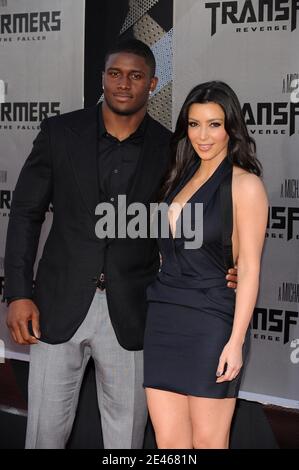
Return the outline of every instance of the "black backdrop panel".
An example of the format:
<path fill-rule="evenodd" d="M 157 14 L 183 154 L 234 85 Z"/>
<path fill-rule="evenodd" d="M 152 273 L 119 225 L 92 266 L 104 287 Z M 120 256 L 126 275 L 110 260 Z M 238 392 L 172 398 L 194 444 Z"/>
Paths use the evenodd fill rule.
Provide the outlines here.
<path fill-rule="evenodd" d="M 85 25 L 85 58 L 84 81 L 84 86 L 85 108 L 96 104 L 102 93 L 101 74 L 104 68 L 104 59 L 106 52 L 115 42 L 119 36 L 120 31 L 129 10 L 128 4 L 128 0 L 86 0 Z"/>

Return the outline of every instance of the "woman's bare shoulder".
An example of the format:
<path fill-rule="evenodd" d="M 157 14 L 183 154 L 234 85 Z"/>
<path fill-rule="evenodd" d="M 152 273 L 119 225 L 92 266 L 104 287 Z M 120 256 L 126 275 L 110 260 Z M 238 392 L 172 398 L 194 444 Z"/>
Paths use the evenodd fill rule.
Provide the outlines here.
<path fill-rule="evenodd" d="M 267 199 L 266 191 L 263 183 L 260 177 L 241 168 L 234 165 L 233 170 L 233 191 L 237 197 L 242 199 L 246 197 L 251 199 L 252 198 L 258 200 L 262 197 Z"/>

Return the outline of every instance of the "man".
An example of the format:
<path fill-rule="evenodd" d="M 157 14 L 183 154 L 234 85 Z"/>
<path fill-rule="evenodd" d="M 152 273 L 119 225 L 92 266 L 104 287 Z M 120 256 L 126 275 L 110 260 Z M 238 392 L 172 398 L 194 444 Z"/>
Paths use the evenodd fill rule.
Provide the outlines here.
<path fill-rule="evenodd" d="M 127 194 L 127 203 L 140 202 L 147 206 L 156 199 L 159 187 L 168 162 L 170 132 L 150 117 L 146 111 L 149 94 L 155 90 L 157 79 L 155 75 L 155 59 L 150 49 L 140 41 L 128 40 L 107 53 L 103 77 L 104 101 L 101 105 L 44 120 L 31 152 L 22 170 L 14 193 L 8 230 L 5 260 L 5 296 L 9 303 L 7 322 L 14 340 L 20 344 L 31 344 L 29 384 L 29 398 L 26 448 L 64 448 L 71 431 L 84 370 L 90 356 L 94 358 L 99 406 L 105 448 L 141 448 L 147 415 L 144 391 L 142 387 L 143 373 L 142 349 L 146 309 L 145 289 L 157 273 L 159 262 L 158 250 L 155 241 L 149 238 L 137 239 L 126 238 L 100 239 L 95 234 L 96 219 L 95 208 L 99 202 L 109 202 L 116 205 L 119 194 Z M 38 268 L 34 290 L 32 287 L 33 271 L 41 227 L 51 201 L 54 209 L 52 226 Z"/>

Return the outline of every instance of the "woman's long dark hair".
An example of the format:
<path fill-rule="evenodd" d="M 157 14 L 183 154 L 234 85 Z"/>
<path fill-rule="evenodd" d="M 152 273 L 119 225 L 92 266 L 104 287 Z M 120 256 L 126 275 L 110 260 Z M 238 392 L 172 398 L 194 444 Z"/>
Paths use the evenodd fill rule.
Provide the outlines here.
<path fill-rule="evenodd" d="M 224 127 L 229 137 L 228 152 L 228 157 L 233 164 L 250 172 L 260 176 L 262 172 L 262 167 L 256 156 L 256 145 L 254 139 L 250 137 L 244 119 L 239 101 L 235 93 L 226 83 L 219 81 L 211 81 L 199 85 L 193 88 L 188 95 L 179 114 L 174 134 L 171 141 L 171 153 L 170 164 L 161 189 L 159 199 L 162 200 L 175 188 L 185 173 L 190 167 L 194 161 L 195 157 L 199 158 L 192 146 L 187 134 L 188 130 L 188 119 L 189 109 L 192 104 L 200 104 L 213 102 L 221 106 L 225 115 L 225 120 Z"/>

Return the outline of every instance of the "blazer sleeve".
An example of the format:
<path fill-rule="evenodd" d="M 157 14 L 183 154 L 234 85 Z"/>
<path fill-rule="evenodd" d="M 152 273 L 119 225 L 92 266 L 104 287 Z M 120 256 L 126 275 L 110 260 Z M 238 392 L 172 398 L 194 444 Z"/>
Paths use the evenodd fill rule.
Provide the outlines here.
<path fill-rule="evenodd" d="M 40 131 L 33 143 L 33 148 L 22 169 L 17 182 L 13 195 L 6 241 L 4 268 L 5 272 L 4 293 L 4 299 L 8 299 L 12 297 L 19 297 L 32 298 L 33 270 L 42 225 L 45 219 L 45 215 L 52 198 L 52 191 L 53 181 L 50 142 L 47 119 L 42 122 Z"/>

